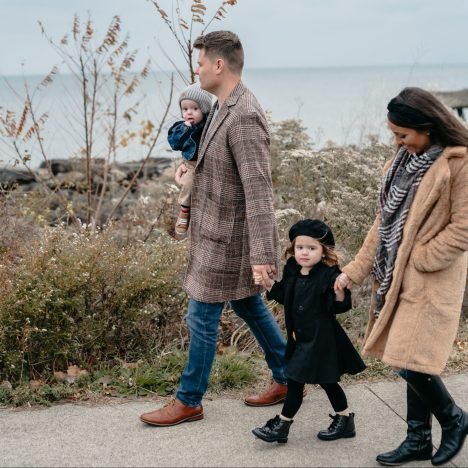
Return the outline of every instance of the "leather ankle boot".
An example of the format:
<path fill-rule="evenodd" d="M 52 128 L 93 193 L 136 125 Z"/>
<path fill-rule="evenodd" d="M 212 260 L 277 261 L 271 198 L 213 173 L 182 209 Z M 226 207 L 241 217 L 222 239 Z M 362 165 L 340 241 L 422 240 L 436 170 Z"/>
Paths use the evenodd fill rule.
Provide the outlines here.
<path fill-rule="evenodd" d="M 412 461 L 423 460 L 427 460 L 431 458 L 433 450 L 431 432 L 431 423 L 432 415 L 428 407 L 419 397 L 407 383 L 407 438 L 395 449 L 377 456 L 376 460 L 382 465 L 397 466 Z"/>
<path fill-rule="evenodd" d="M 277 414 L 275 418 L 268 420 L 265 426 L 253 429 L 252 432 L 255 436 L 267 442 L 271 442 L 286 443 L 288 439 L 289 430 L 293 420 L 289 421 L 283 420 Z"/>
<path fill-rule="evenodd" d="M 341 438 L 348 438 L 355 437 L 354 413 L 350 413 L 349 416 L 345 416 L 337 414 L 335 415 L 329 415 L 332 419 L 330 426 L 325 430 L 321 430 L 317 435 L 318 438 L 322 440 L 327 441 L 335 440 Z"/>
<path fill-rule="evenodd" d="M 468 413 L 462 410 L 455 402 L 439 376 L 415 373 L 411 372 L 406 378 L 407 381 L 429 407 L 440 424 L 442 431 L 442 436 L 439 448 L 430 461 L 434 465 L 439 465 L 447 463 L 458 454 L 461 449 L 468 434 Z"/>

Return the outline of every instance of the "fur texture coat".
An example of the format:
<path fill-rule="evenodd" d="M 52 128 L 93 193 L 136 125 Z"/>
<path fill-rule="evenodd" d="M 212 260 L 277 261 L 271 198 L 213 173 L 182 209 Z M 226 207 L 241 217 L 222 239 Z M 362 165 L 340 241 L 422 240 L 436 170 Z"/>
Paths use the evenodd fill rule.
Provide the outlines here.
<path fill-rule="evenodd" d="M 436 375 L 443 371 L 452 348 L 459 322 L 466 280 L 468 256 L 468 155 L 466 147 L 447 147 L 424 176 L 417 191 L 415 198 L 408 214 L 396 260 L 392 283 L 386 297 L 386 301 L 377 321 L 373 317 L 372 306 L 363 349 L 363 355 L 378 357 L 391 366 Z M 377 217 L 354 261 L 342 269 L 353 282 L 359 284 L 371 273 L 378 240 L 379 217 Z M 374 280 L 373 292 L 379 285 Z"/>

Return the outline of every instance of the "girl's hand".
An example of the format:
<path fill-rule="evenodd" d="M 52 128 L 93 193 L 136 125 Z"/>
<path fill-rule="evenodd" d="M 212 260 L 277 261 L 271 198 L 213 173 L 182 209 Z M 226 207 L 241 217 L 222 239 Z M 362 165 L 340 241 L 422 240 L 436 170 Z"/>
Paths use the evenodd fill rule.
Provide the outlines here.
<path fill-rule="evenodd" d="M 276 275 L 276 269 L 275 265 L 253 265 L 251 266 L 255 284 L 259 284 L 268 290 L 270 290 L 273 284 L 273 279 Z M 259 281 L 258 283 L 255 281 Z"/>
<path fill-rule="evenodd" d="M 337 302 L 343 302 L 345 298 L 345 295 L 344 288 L 340 290 L 336 288 L 336 282 L 334 288 L 336 299 Z"/>
<path fill-rule="evenodd" d="M 338 291 L 343 291 L 345 287 L 346 288 L 351 289 L 354 285 L 352 281 L 350 279 L 346 274 L 347 273 L 342 273 L 336 278 L 334 286 L 335 292 Z"/>
<path fill-rule="evenodd" d="M 265 281 L 261 273 L 255 272 L 253 273 L 254 283 L 257 285 L 261 286 L 269 291 L 271 290 L 272 286 L 272 284 L 268 286 L 267 286 Z"/>

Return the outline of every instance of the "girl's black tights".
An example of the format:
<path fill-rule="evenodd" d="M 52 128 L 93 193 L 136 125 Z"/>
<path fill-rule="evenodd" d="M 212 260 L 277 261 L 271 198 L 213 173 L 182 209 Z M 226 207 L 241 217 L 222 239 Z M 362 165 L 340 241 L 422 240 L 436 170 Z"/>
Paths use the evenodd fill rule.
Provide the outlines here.
<path fill-rule="evenodd" d="M 288 390 L 285 402 L 281 414 L 288 418 L 293 418 L 299 409 L 303 400 L 304 383 L 300 383 L 290 379 L 288 379 Z M 348 407 L 346 395 L 341 387 L 338 383 L 330 383 L 326 384 L 319 384 L 324 389 L 331 404 L 335 412 L 343 411 Z"/>

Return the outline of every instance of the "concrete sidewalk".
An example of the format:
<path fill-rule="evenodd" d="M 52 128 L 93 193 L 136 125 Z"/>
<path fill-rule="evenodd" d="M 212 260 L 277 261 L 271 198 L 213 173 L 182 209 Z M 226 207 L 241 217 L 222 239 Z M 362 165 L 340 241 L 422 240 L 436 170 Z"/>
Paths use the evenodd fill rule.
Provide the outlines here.
<path fill-rule="evenodd" d="M 205 420 L 165 428 L 151 427 L 140 422 L 138 418 L 140 413 L 157 408 L 158 404 L 147 401 L 92 407 L 75 404 L 66 404 L 38 410 L 0 410 L 0 466 L 115 466 L 164 467 L 168 466 L 285 467 L 313 466 L 318 467 L 362 467 L 379 466 L 375 461 L 375 455 L 396 447 L 405 436 L 405 387 L 403 381 L 353 385 L 346 387 L 349 403 L 356 416 L 357 438 L 326 442 L 318 440 L 315 433 L 329 425 L 329 404 L 323 390 L 311 388 L 293 424 L 287 444 L 269 444 L 254 438 L 250 429 L 263 424 L 281 410 L 281 405 L 267 408 L 253 408 L 245 406 L 241 400 L 219 398 L 204 402 Z M 468 373 L 446 377 L 444 380 L 459 404 L 468 409 Z M 468 467 L 468 442 L 462 451 L 448 466 Z M 434 422 L 434 444 L 438 445 L 440 438 L 440 427 Z M 429 461 L 411 463 L 405 466 L 432 466 Z"/>

